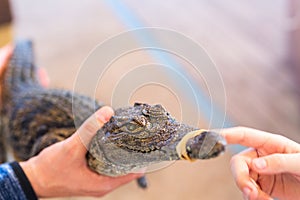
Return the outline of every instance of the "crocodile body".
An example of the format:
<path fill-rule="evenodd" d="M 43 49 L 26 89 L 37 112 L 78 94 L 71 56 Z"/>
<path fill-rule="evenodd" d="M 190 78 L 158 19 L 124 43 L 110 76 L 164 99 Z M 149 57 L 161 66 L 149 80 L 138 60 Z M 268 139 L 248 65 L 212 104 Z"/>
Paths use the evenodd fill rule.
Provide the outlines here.
<path fill-rule="evenodd" d="M 133 106 L 116 109 L 115 114 L 97 133 L 91 141 L 87 155 L 88 164 L 91 169 L 100 174 L 111 176 L 119 176 L 129 173 L 133 170 L 146 167 L 150 165 L 164 161 L 183 159 L 187 160 L 206 159 L 218 156 L 225 148 L 225 140 L 218 134 L 213 132 L 200 130 L 178 122 L 160 105 L 152 105 L 137 103 Z M 4 139 L 8 137 L 8 144 L 12 147 L 15 157 L 20 160 L 25 160 L 37 154 L 47 146 L 63 140 L 70 136 L 76 131 L 75 124 L 79 125 L 97 109 L 101 107 L 100 103 L 88 97 L 65 90 L 51 89 L 44 88 L 40 85 L 36 76 L 36 68 L 34 64 L 32 45 L 30 41 L 21 41 L 16 43 L 14 52 L 5 75 L 4 85 L 3 104 L 1 112 L 0 146 Z M 1 151 L 0 159 L 5 160 L 5 152 Z M 75 105 L 76 113 L 71 112 Z M 7 137 L 2 137 L 5 131 Z"/>
<path fill-rule="evenodd" d="M 95 111 L 95 108 L 100 106 L 99 103 L 90 98 L 77 94 L 73 95 L 72 92 L 66 90 L 48 89 L 43 88 L 39 83 L 37 76 L 36 68 L 34 61 L 32 45 L 30 41 L 19 41 L 16 45 L 5 75 L 4 86 L 4 93 L 2 97 L 3 106 L 1 113 L 2 129 L 4 129 L 7 135 L 2 138 L 7 138 L 10 146 L 12 147 L 14 155 L 18 160 L 26 160 L 31 157 L 38 154 L 41 150 L 50 145 L 65 139 L 75 132 L 75 123 L 74 119 L 76 119 L 76 123 L 80 124 Z M 76 105 L 77 115 L 73 117 L 72 106 Z"/>

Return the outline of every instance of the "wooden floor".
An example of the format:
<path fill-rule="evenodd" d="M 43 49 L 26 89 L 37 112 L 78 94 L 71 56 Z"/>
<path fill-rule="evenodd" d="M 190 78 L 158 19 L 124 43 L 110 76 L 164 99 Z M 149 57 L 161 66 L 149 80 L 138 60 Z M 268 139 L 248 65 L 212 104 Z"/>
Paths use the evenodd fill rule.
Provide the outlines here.
<path fill-rule="evenodd" d="M 288 39 L 292 23 L 288 16 L 288 2 L 284 0 L 250 0 L 242 1 L 226 0 L 195 1 L 183 2 L 178 0 L 152 1 L 124 0 L 124 5 L 146 26 L 160 27 L 175 30 L 193 39 L 204 47 L 216 65 L 223 79 L 227 98 L 225 111 L 232 122 L 236 125 L 248 126 L 276 133 L 280 133 L 300 142 L 300 120 L 299 97 L 296 92 L 298 87 L 293 78 L 293 71 L 289 68 Z M 56 87 L 73 88 L 76 76 L 81 64 L 91 50 L 98 44 L 110 37 L 128 29 L 128 27 L 112 7 L 103 1 L 94 0 L 86 2 L 74 0 L 46 0 L 42 1 L 26 0 L 12 0 L 13 8 L 15 15 L 15 37 L 20 38 L 28 37 L 34 40 L 37 52 L 37 61 L 39 65 L 46 68 L 52 81 L 51 86 Z M 149 175 L 151 187 L 147 192 L 138 190 L 134 183 L 121 188 L 103 199 L 200 199 L 210 200 L 219 199 L 242 199 L 232 180 L 229 170 L 230 153 L 222 157 L 211 161 L 197 163 L 190 165 L 186 163 L 177 163 L 168 168 Z M 98 95 L 105 103 L 110 104 L 110 100 L 107 94 L 109 90 Z M 137 62 L 141 57 L 131 59 L 131 63 Z M 216 103 L 222 106 L 221 98 L 217 98 Z M 221 90 L 212 85 L 213 90 Z"/>

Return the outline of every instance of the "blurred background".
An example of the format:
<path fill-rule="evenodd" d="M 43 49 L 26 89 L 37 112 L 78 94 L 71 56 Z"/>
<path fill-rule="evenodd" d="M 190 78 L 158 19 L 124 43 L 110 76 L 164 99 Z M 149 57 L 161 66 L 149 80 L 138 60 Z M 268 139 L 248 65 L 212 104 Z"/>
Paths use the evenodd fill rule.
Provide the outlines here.
<path fill-rule="evenodd" d="M 225 126 L 237 125 L 250 127 L 284 135 L 300 143 L 300 97 L 300 2 L 296 0 L 249 0 L 239 1 L 229 0 L 191 1 L 185 2 L 177 0 L 153 1 L 123 0 L 118 1 L 91 0 L 87 1 L 71 0 L 9 0 L 0 0 L 0 45 L 18 38 L 29 38 L 34 41 L 37 65 L 46 68 L 51 81 L 51 87 L 73 89 L 79 69 L 91 51 L 99 44 L 120 33 L 131 29 L 143 27 L 157 27 L 174 30 L 191 38 L 204 48 L 214 63 L 224 84 L 222 88 L 212 85 L 207 86 L 217 94 L 211 103 L 209 91 L 199 76 L 194 77 L 188 66 L 182 64 L 183 71 L 189 72 L 191 78 L 195 79 L 194 84 L 198 87 L 204 102 L 209 102 L 207 106 L 216 106 L 219 113 L 226 113 Z M 229 161 L 232 154 L 239 149 L 234 148 L 219 158 L 207 161 L 198 161 L 194 163 L 177 162 L 169 167 L 149 174 L 149 189 L 142 191 L 133 183 L 122 187 L 103 198 L 107 200 L 114 199 L 203 199 L 207 200 L 224 199 L 242 199 L 242 195 L 235 186 L 229 170 Z M 137 52 L 119 60 L 108 75 L 100 83 L 96 93 L 97 98 L 107 104 L 111 105 L 111 91 L 119 77 L 132 67 L 153 61 L 146 52 Z M 181 116 L 178 99 L 174 93 L 153 85 L 148 85 L 139 90 L 135 91 L 129 99 L 129 104 L 137 100 L 163 104 L 176 118 Z M 200 107 L 200 115 L 196 122 L 202 128 L 213 127 L 204 109 Z M 193 105 L 184 100 L 184 108 L 193 117 Z M 211 82 L 220 76 L 204 77 Z M 226 101 L 223 100 L 223 89 L 226 93 Z M 83 199 L 74 197 L 68 199 Z"/>

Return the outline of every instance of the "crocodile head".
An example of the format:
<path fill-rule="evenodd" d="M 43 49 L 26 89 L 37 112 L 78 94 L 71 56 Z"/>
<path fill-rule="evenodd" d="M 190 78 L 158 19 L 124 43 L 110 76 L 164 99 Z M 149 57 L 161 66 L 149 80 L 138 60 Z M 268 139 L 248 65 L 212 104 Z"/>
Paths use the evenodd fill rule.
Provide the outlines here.
<path fill-rule="evenodd" d="M 93 139 L 90 145 L 88 157 L 88 162 L 91 168 L 100 173 L 112 176 L 122 175 L 128 173 L 133 169 L 146 167 L 151 164 L 164 161 L 184 159 L 185 160 L 207 159 L 217 156 L 225 150 L 225 139 L 217 133 L 203 130 L 199 130 L 185 124 L 180 123 L 170 116 L 170 114 L 160 105 L 151 105 L 139 103 L 135 103 L 133 107 L 120 108 L 115 111 L 115 116 L 112 117 L 109 122 L 105 124 L 103 128 L 99 130 L 97 134 Z"/>

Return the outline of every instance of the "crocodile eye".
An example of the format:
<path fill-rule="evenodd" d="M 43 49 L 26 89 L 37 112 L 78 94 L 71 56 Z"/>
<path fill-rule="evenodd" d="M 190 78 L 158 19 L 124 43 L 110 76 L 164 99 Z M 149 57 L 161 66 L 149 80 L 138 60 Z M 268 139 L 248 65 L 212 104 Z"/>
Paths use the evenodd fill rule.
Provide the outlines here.
<path fill-rule="evenodd" d="M 127 130 L 132 131 L 133 131 L 137 128 L 139 127 L 135 124 L 130 123 L 126 125 Z"/>
<path fill-rule="evenodd" d="M 130 123 L 126 124 L 126 125 L 123 130 L 123 131 L 131 133 L 137 133 L 144 129 L 145 128 L 133 122 Z"/>

